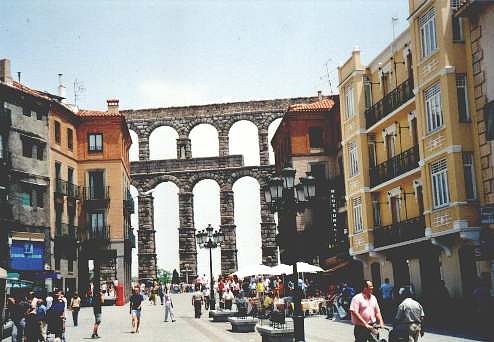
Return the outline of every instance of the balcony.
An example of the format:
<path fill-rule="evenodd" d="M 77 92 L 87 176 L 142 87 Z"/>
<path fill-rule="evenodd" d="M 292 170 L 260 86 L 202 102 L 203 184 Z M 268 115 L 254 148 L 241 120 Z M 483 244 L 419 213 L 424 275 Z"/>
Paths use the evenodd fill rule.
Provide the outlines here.
<path fill-rule="evenodd" d="M 374 187 L 382 183 L 392 179 L 406 172 L 414 169 L 418 167 L 419 157 L 419 149 L 417 144 L 411 148 L 374 167 L 370 169 L 370 179 L 371 187 Z"/>
<path fill-rule="evenodd" d="M 413 80 L 408 79 L 402 83 L 385 96 L 381 100 L 365 111 L 366 124 L 366 128 L 368 129 L 380 120 L 384 118 L 409 100 L 414 96 L 413 89 Z"/>
<path fill-rule="evenodd" d="M 55 188 L 55 193 L 57 194 L 66 196 L 72 198 L 79 199 L 80 197 L 80 187 L 77 185 L 71 183 L 64 180 L 58 179 L 56 179 Z"/>
<path fill-rule="evenodd" d="M 126 230 L 125 240 L 129 242 L 130 248 L 136 248 L 136 238 L 135 236 L 132 228 L 130 228 Z"/>
<path fill-rule="evenodd" d="M 425 219 L 422 215 L 401 222 L 386 226 L 379 226 L 374 228 L 374 247 L 376 248 L 383 247 L 416 239 L 421 238 L 425 236 Z"/>
<path fill-rule="evenodd" d="M 55 237 L 58 238 L 62 238 L 74 240 L 76 239 L 77 231 L 77 226 L 64 223 L 57 223 L 56 226 Z"/>
<path fill-rule="evenodd" d="M 124 213 L 133 214 L 134 214 L 135 210 L 134 208 L 135 204 L 130 192 L 127 192 L 127 199 L 122 201 L 124 202 L 123 203 Z"/>
<path fill-rule="evenodd" d="M 97 209 L 106 208 L 109 206 L 110 196 L 109 186 L 104 186 L 96 188 L 85 187 L 83 192 L 84 194 L 84 204 L 87 209 Z"/>
<path fill-rule="evenodd" d="M 85 245 L 88 250 L 95 248 L 102 247 L 106 246 L 110 241 L 110 225 L 102 226 L 95 227 L 87 226 L 87 229 L 83 231 L 78 231 L 78 236 L 80 241 Z"/>

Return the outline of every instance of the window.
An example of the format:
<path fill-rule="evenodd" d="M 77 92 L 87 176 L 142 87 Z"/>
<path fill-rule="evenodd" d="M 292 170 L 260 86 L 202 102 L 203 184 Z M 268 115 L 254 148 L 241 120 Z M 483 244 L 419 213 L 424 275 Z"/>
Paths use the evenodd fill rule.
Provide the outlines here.
<path fill-rule="evenodd" d="M 358 150 L 357 145 L 355 141 L 353 141 L 349 143 L 348 149 L 350 165 L 349 164 L 350 170 L 350 177 L 352 177 L 358 175 L 359 171 L 358 160 Z"/>
<path fill-rule="evenodd" d="M 91 226 L 91 231 L 95 232 L 96 231 L 101 231 L 104 229 L 105 223 L 104 212 L 91 212 L 93 213 L 89 213 L 89 221 Z"/>
<path fill-rule="evenodd" d="M 69 184 L 74 184 L 74 169 L 70 167 L 67 168 L 67 173 L 68 177 L 67 179 Z"/>
<path fill-rule="evenodd" d="M 310 148 L 322 148 L 323 144 L 323 132 L 321 127 L 310 127 L 309 130 L 309 136 Z"/>
<path fill-rule="evenodd" d="M 28 107 L 23 107 L 23 115 L 29 117 L 31 116 L 31 109 Z"/>
<path fill-rule="evenodd" d="M 3 136 L 4 135 L 0 134 L 0 159 L 3 159 L 4 157 L 4 147 Z"/>
<path fill-rule="evenodd" d="M 90 171 L 89 174 L 89 199 L 104 199 L 105 192 L 104 185 L 104 175 L 103 171 Z"/>
<path fill-rule="evenodd" d="M 74 266 L 72 265 L 74 265 L 74 261 L 72 260 L 68 260 L 68 271 L 69 273 L 73 273 Z"/>
<path fill-rule="evenodd" d="M 443 119 L 441 109 L 441 96 L 440 87 L 439 83 L 436 83 L 424 92 L 425 97 L 425 101 L 427 121 L 427 129 L 428 133 L 432 132 L 442 127 L 443 123 Z"/>
<path fill-rule="evenodd" d="M 61 258 L 59 256 L 55 256 L 55 268 L 56 270 L 60 270 Z"/>
<path fill-rule="evenodd" d="M 92 152 L 101 152 L 103 149 L 103 134 L 99 133 L 97 134 L 89 134 L 89 151 Z"/>
<path fill-rule="evenodd" d="M 376 226 L 380 226 L 381 224 L 381 215 L 379 198 L 379 194 L 377 193 L 372 193 L 372 203 L 373 213 L 374 225 Z"/>
<path fill-rule="evenodd" d="M 39 208 L 43 208 L 44 206 L 44 189 L 37 189 L 36 192 L 36 206 Z"/>
<path fill-rule="evenodd" d="M 437 44 L 435 28 L 435 9 L 431 8 L 426 14 L 419 19 L 420 33 L 422 48 L 422 57 L 424 58 L 430 56 L 437 48 Z"/>
<path fill-rule="evenodd" d="M 375 141 L 370 141 L 368 142 L 369 158 L 369 162 L 370 168 L 374 168 L 377 164 L 376 147 Z"/>
<path fill-rule="evenodd" d="M 20 193 L 21 202 L 22 206 L 29 207 L 33 206 L 32 196 L 32 192 L 31 188 L 27 185 L 26 184 L 22 184 L 21 187 L 21 195 Z"/>
<path fill-rule="evenodd" d="M 453 33 L 453 42 L 462 42 L 464 41 L 463 24 L 463 18 L 456 16 L 453 15 L 452 21 Z"/>
<path fill-rule="evenodd" d="M 355 114 L 354 104 L 353 91 L 352 86 L 347 86 L 345 90 L 346 117 L 349 118 L 353 117 Z"/>
<path fill-rule="evenodd" d="M 494 101 L 490 101 L 484 108 L 484 117 L 486 129 L 486 139 L 490 141 L 494 139 Z"/>
<path fill-rule="evenodd" d="M 58 179 L 56 180 L 61 179 L 61 163 L 59 162 L 55 162 L 55 178 Z"/>
<path fill-rule="evenodd" d="M 36 150 L 37 160 L 44 160 L 44 146 L 40 144 L 38 145 L 36 145 Z"/>
<path fill-rule="evenodd" d="M 476 189 L 475 174 L 473 162 L 473 152 L 463 152 L 463 162 L 464 174 L 465 184 L 466 200 L 472 200 L 476 199 Z"/>
<path fill-rule="evenodd" d="M 466 81 L 466 74 L 456 74 L 456 86 L 457 92 L 458 108 L 459 118 L 460 122 L 470 122 L 470 115 L 468 105 L 468 97 Z"/>
<path fill-rule="evenodd" d="M 43 120 L 43 116 L 42 112 L 38 110 L 38 111 L 35 112 L 36 116 L 36 119 L 40 121 L 41 121 Z"/>
<path fill-rule="evenodd" d="M 31 141 L 27 139 L 22 139 L 22 155 L 25 157 L 32 158 L 33 150 L 33 145 Z"/>
<path fill-rule="evenodd" d="M 365 109 L 366 109 L 370 108 L 373 104 L 372 97 L 372 84 L 368 78 L 366 77 L 364 80 L 364 89 L 365 105 Z"/>
<path fill-rule="evenodd" d="M 449 204 L 449 193 L 448 182 L 447 167 L 447 163 L 446 159 L 443 159 L 431 164 L 431 171 L 433 199 L 433 208 L 439 208 L 445 206 Z"/>
<path fill-rule="evenodd" d="M 72 150 L 73 148 L 73 130 L 71 128 L 67 128 L 67 145 L 68 149 Z"/>
<path fill-rule="evenodd" d="M 56 121 L 55 120 L 54 127 L 54 134 L 55 142 L 58 144 L 62 143 L 61 142 L 61 127 L 60 122 Z"/>
<path fill-rule="evenodd" d="M 353 215 L 354 223 L 354 234 L 359 233 L 363 231 L 362 217 L 362 213 L 361 198 L 359 197 L 352 200 Z"/>

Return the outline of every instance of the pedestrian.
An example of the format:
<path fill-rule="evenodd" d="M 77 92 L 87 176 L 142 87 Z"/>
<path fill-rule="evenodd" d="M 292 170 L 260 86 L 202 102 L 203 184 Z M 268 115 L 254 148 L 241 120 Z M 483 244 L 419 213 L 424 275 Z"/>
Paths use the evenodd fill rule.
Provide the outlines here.
<path fill-rule="evenodd" d="M 45 341 L 46 339 L 46 331 L 45 333 L 46 325 L 46 318 L 47 310 L 42 299 L 38 299 L 37 307 L 36 312 L 36 317 L 38 332 L 38 337 L 39 341 Z"/>
<path fill-rule="evenodd" d="M 379 290 L 381 295 L 382 300 L 383 314 L 384 318 L 388 318 L 391 313 L 393 296 L 394 287 L 390 282 L 389 278 L 385 278 L 384 282 L 381 286 Z"/>
<path fill-rule="evenodd" d="M 175 317 L 173 308 L 173 304 L 171 296 L 171 293 L 167 290 L 169 289 L 165 288 L 164 295 L 165 315 L 165 322 L 169 321 L 168 320 L 168 316 L 172 320 L 170 321 L 175 322 Z"/>
<path fill-rule="evenodd" d="M 158 288 L 158 292 L 159 298 L 160 296 L 161 305 L 164 305 L 164 288 L 163 290 L 164 285 L 160 283 L 159 282 Z"/>
<path fill-rule="evenodd" d="M 92 299 L 93 305 L 93 311 L 95 319 L 95 322 L 93 326 L 93 331 L 91 337 L 91 338 L 95 339 L 96 338 L 101 338 L 98 334 L 98 330 L 100 323 L 101 325 L 102 317 L 102 309 L 103 299 L 102 292 L 99 290 L 95 290 L 93 291 L 94 295 L 93 300 Z"/>
<path fill-rule="evenodd" d="M 23 342 L 26 324 L 26 316 L 30 310 L 30 306 L 25 297 L 16 297 L 16 299 L 10 298 L 9 301 L 9 311 L 11 315 L 14 325 L 12 331 L 12 342 Z"/>
<path fill-rule="evenodd" d="M 423 324 L 424 316 L 425 316 L 423 308 L 421 304 L 412 298 L 413 294 L 411 289 L 409 286 L 400 288 L 399 295 L 402 301 L 398 306 L 393 326 L 393 333 L 399 341 L 417 342 L 419 335 L 424 336 Z"/>
<path fill-rule="evenodd" d="M 201 317 L 201 310 L 203 301 L 204 301 L 202 293 L 199 288 L 196 284 L 195 291 L 192 296 L 192 305 L 194 306 L 195 314 L 195 318 L 197 319 Z"/>
<path fill-rule="evenodd" d="M 70 310 L 72 311 L 72 315 L 74 327 L 77 327 L 78 325 L 78 317 L 80 309 L 81 302 L 81 298 L 79 297 L 77 292 L 76 291 L 71 299 L 70 306 Z"/>
<path fill-rule="evenodd" d="M 56 338 L 63 339 L 64 328 L 65 312 L 65 303 L 62 298 L 62 294 L 59 290 L 55 295 L 53 302 L 50 308 L 47 312 L 47 321 L 48 325 L 47 330 L 47 335 L 54 335 Z"/>
<path fill-rule="evenodd" d="M 225 309 L 227 310 L 231 310 L 234 298 L 234 294 L 232 292 L 229 288 L 227 288 L 225 293 L 223 296 L 223 297 L 225 304 Z"/>
<path fill-rule="evenodd" d="M 144 297 L 140 294 L 140 288 L 137 286 L 133 288 L 133 293 L 130 298 L 129 305 L 129 312 L 131 316 L 132 324 L 132 328 L 136 330 L 131 331 L 133 332 L 131 333 L 139 333 L 140 322 L 141 314 L 142 302 L 144 301 Z"/>
<path fill-rule="evenodd" d="M 204 302 L 205 310 L 209 310 L 210 300 L 210 290 L 209 285 L 208 283 L 204 283 L 202 291 L 203 291 Z M 213 308 L 212 308 L 213 310 L 215 309 Z"/>
<path fill-rule="evenodd" d="M 46 303 L 46 309 L 49 310 L 52 304 L 53 300 L 53 294 L 52 292 L 48 292 L 48 294 L 45 301 Z"/>
<path fill-rule="evenodd" d="M 373 290 L 373 283 L 366 279 L 363 283 L 362 292 L 354 296 L 350 305 L 351 318 L 354 325 L 354 332 L 355 342 L 361 342 L 372 341 L 370 334 L 374 324 L 378 323 L 380 327 L 384 326 L 380 310 L 376 297 L 372 294 Z"/>

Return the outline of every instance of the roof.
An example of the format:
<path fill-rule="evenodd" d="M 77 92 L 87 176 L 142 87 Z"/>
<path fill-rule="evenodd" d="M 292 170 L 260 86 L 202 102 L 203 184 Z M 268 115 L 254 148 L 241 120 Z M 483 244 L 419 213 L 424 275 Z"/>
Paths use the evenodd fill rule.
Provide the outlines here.
<path fill-rule="evenodd" d="M 333 100 L 329 99 L 325 99 L 310 103 L 294 104 L 289 106 L 288 111 L 289 112 L 313 112 L 328 111 L 332 109 L 335 103 Z"/>
<path fill-rule="evenodd" d="M 5 86 L 23 92 L 23 93 L 43 100 L 49 101 L 55 96 L 48 93 L 36 90 L 26 86 L 18 82 L 14 81 L 11 82 L 13 83 L 1 82 L 0 83 L 1 84 Z"/>
<path fill-rule="evenodd" d="M 80 109 L 76 114 L 77 116 L 84 117 L 124 117 L 124 115 L 118 112 L 100 111 L 92 110 Z"/>

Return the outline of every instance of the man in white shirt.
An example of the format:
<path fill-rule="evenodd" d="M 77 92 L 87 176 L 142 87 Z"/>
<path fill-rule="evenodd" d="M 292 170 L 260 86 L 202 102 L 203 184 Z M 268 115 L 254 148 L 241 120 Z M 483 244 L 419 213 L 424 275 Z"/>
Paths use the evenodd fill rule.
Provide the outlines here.
<path fill-rule="evenodd" d="M 45 302 L 46 300 L 46 308 L 47 310 L 50 309 L 51 306 L 53 302 L 53 297 L 51 292 L 49 292 L 47 296 Z"/>

